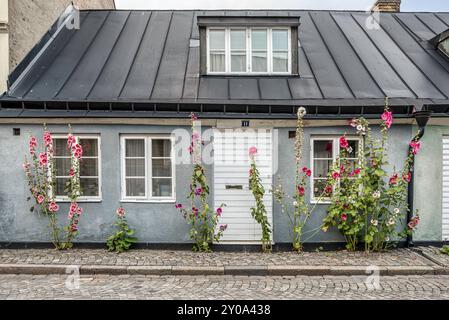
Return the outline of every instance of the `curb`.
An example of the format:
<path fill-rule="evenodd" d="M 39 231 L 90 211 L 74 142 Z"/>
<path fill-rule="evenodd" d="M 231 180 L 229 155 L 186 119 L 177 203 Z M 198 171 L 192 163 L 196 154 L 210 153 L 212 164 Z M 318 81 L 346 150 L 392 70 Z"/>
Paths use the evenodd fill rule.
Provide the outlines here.
<path fill-rule="evenodd" d="M 0 274 L 24 274 L 39 275 L 62 274 L 72 274 L 74 269 L 78 268 L 80 274 L 85 275 L 101 274 L 106 275 L 174 275 L 196 276 L 201 275 L 205 276 L 210 275 L 255 276 L 353 276 L 370 275 L 374 271 L 365 266 L 300 266 L 290 265 L 280 266 L 276 265 L 260 266 L 168 266 L 119 266 L 97 265 L 57 265 L 7 264 L 0 264 Z M 449 275 L 449 268 L 438 266 L 384 266 L 377 269 L 381 275 L 393 276 L 416 275 Z"/>

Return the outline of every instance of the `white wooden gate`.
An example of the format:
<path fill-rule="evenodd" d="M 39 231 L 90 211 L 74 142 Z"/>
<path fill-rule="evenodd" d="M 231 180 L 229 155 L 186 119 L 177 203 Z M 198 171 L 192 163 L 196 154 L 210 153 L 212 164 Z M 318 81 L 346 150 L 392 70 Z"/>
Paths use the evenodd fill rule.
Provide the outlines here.
<path fill-rule="evenodd" d="M 442 237 L 444 241 L 449 241 L 449 137 L 443 137 L 443 166 L 442 170 L 443 174 L 443 193 L 442 200 L 443 198 L 442 209 Z"/>
<path fill-rule="evenodd" d="M 225 203 L 220 224 L 227 224 L 228 228 L 220 242 L 240 244 L 259 243 L 262 235 L 260 227 L 251 216 L 250 209 L 255 203 L 254 198 L 249 188 L 249 176 L 250 162 L 247 150 L 254 145 L 258 150 L 256 157 L 257 164 L 265 191 L 264 203 L 266 207 L 270 224 L 273 223 L 272 215 L 273 199 L 270 190 L 272 186 L 273 166 L 272 157 L 272 131 L 267 129 L 250 130 L 232 129 L 218 130 L 214 130 L 214 203 L 217 208 L 221 203 Z"/>

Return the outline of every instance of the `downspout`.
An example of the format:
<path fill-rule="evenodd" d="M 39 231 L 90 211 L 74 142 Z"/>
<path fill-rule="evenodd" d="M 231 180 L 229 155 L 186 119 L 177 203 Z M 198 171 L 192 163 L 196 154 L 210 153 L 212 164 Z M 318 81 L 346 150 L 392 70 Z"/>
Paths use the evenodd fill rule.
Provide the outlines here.
<path fill-rule="evenodd" d="M 423 136 L 424 136 L 425 132 L 425 128 L 431 116 L 432 111 L 419 111 L 412 113 L 415 119 L 419 128 L 418 132 L 411 141 L 420 141 Z M 410 166 L 411 179 L 408 188 L 408 195 L 407 193 L 408 203 L 407 224 L 412 220 L 414 211 L 414 171 L 415 155 L 412 154 L 412 160 Z M 411 233 L 407 235 L 406 243 L 407 247 L 414 247 L 413 241 L 413 237 Z M 412 149 L 413 148 L 409 147 L 408 153 L 411 154 Z"/>

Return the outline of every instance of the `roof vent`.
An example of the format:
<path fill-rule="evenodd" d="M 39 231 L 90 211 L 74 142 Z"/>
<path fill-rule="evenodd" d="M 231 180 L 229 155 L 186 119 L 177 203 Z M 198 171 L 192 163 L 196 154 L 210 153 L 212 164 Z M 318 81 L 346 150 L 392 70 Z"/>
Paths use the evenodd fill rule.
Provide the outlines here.
<path fill-rule="evenodd" d="M 371 10 L 371 11 L 386 12 L 400 12 L 401 0 L 377 0 L 375 4 L 373 6 Z"/>

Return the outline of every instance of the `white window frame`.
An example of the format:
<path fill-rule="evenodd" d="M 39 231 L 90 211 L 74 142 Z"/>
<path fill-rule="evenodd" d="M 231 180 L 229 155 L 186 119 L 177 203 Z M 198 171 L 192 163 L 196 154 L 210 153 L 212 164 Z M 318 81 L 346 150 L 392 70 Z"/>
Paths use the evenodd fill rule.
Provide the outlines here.
<path fill-rule="evenodd" d="M 330 198 L 322 198 L 320 202 L 314 195 L 314 181 L 321 178 L 314 178 L 314 160 L 327 160 L 324 158 L 314 158 L 314 147 L 315 141 L 326 141 L 333 140 L 332 155 L 332 160 L 333 165 L 337 161 L 340 153 L 340 147 L 339 140 L 342 135 L 330 135 L 322 136 L 312 136 L 310 139 L 310 168 L 312 172 L 310 179 L 310 199 L 312 204 L 330 204 Z M 347 141 L 358 141 L 358 147 L 361 148 L 361 139 L 356 136 L 346 136 Z M 358 160 L 358 158 L 347 158 L 350 160 Z"/>
<path fill-rule="evenodd" d="M 176 200 L 176 163 L 174 158 L 175 150 L 174 151 L 175 138 L 170 135 L 165 135 L 147 134 L 143 135 L 133 134 L 125 134 L 120 136 L 120 151 L 121 173 L 121 202 L 135 202 L 158 203 L 174 203 Z M 171 140 L 170 156 L 171 164 L 172 194 L 170 197 L 152 197 L 152 188 L 153 187 L 152 180 L 153 179 L 152 172 L 152 140 Z M 126 149 L 125 140 L 134 140 L 136 139 L 140 139 L 144 140 L 145 154 L 145 196 L 126 196 L 126 166 L 125 161 Z M 163 159 L 168 157 L 157 157 L 157 159 Z"/>
<path fill-rule="evenodd" d="M 102 180 L 101 157 L 101 138 L 100 134 L 73 134 L 76 138 L 81 139 L 97 139 L 98 154 L 96 157 L 92 156 L 84 156 L 81 158 L 97 158 L 97 166 L 98 176 L 95 176 L 98 180 L 98 196 L 80 196 L 76 202 L 102 202 Z M 59 196 L 55 195 L 55 200 L 58 202 L 71 202 L 71 199 L 67 196 Z M 67 140 L 67 134 L 53 134 L 53 140 L 59 139 L 63 139 Z M 54 160 L 58 158 L 68 158 L 63 156 L 53 156 Z M 70 176 L 54 176 L 61 178 L 70 178 Z M 89 176 L 88 178 L 96 178 L 93 176 Z M 56 160 L 55 165 L 56 167 Z"/>
<path fill-rule="evenodd" d="M 206 60 L 207 74 L 212 75 L 292 75 L 292 57 L 291 28 L 287 27 L 242 27 L 235 26 L 233 27 L 208 27 L 206 30 L 206 36 L 207 56 Z M 272 30 L 286 30 L 288 33 L 288 70 L 285 72 L 273 72 L 273 58 L 272 35 Z M 252 30 L 267 30 L 267 72 L 252 72 L 252 43 L 251 38 Z M 231 30 L 246 30 L 246 72 L 231 72 L 231 38 L 230 34 Z M 210 30 L 225 30 L 225 72 L 214 72 L 210 71 Z"/>

